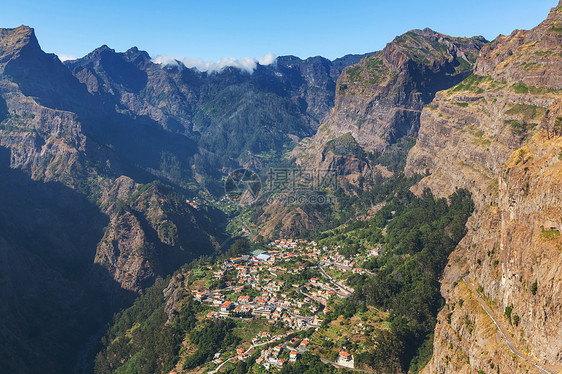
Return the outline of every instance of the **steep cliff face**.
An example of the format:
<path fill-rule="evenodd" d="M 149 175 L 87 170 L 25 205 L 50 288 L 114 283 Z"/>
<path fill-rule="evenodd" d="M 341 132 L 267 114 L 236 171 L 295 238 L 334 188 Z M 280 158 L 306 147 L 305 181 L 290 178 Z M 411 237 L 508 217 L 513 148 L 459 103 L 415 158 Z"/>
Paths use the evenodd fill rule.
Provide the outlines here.
<path fill-rule="evenodd" d="M 451 257 L 443 279 L 442 292 L 448 303 L 441 313 L 435 335 L 434 356 L 425 372 L 452 373 L 471 372 L 475 369 L 492 372 L 538 372 L 536 365 L 556 373 L 562 366 L 562 308 L 562 278 L 560 230 L 561 202 L 560 197 L 562 164 L 561 157 L 562 92 L 561 67 L 562 36 L 559 25 L 562 21 L 562 9 L 560 5 L 552 10 L 545 21 L 530 31 L 514 31 L 509 37 L 502 36 L 483 48 L 476 64 L 475 74 L 453 88 L 438 93 L 434 101 L 423 110 L 418 140 L 408 157 L 406 172 L 430 172 L 414 189 L 419 192 L 428 187 L 441 196 L 446 196 L 457 188 L 466 188 L 471 191 L 478 210 L 469 221 L 467 234 Z M 500 326 L 500 330 L 482 309 L 476 296 L 481 294 Z M 510 349 L 501 332 L 502 327 L 513 341 Z M 515 354 L 511 348 L 520 351 L 523 358 Z"/>
<path fill-rule="evenodd" d="M 59 183 L 45 183 L 31 180 L 28 175 L 20 170 L 10 168 L 10 151 L 0 146 L 0 277 L 0 312 L 2 316 L 0 324 L 0 371 L 29 373 L 40 372 L 72 372 L 78 351 L 90 335 L 96 332 L 110 317 L 107 298 L 84 278 L 92 266 L 96 245 L 108 220 L 96 207 L 82 195 Z M 112 284 L 111 278 L 105 274 L 104 283 Z"/>
<path fill-rule="evenodd" d="M 189 141 L 184 142 L 149 123 L 115 112 L 111 105 L 89 93 L 86 89 L 57 58 L 42 51 L 32 29 L 23 27 L 0 30 L 0 186 L 2 205 L 0 216 L 0 260 L 2 291 L 2 314 L 4 318 L 0 326 L 1 346 L 0 371 L 36 372 L 43 370 L 54 372 L 71 372 L 78 351 L 90 335 L 102 326 L 116 308 L 127 304 L 134 297 L 190 259 L 213 252 L 222 240 L 219 224 L 212 225 L 205 208 L 193 209 L 172 189 L 161 184 L 142 184 L 166 173 L 158 166 L 164 145 L 169 153 L 179 155 L 189 152 Z"/>
<path fill-rule="evenodd" d="M 327 122 L 322 125 L 314 137 L 305 140 L 292 152 L 300 164 L 325 169 L 338 165 L 341 161 L 333 160 L 340 155 L 326 148 L 329 142 L 349 134 L 367 152 L 377 151 L 382 152 L 403 137 L 417 135 L 421 110 L 423 106 L 431 101 L 437 91 L 451 87 L 469 75 L 479 50 L 487 42 L 483 37 L 463 38 L 454 38 L 427 29 L 411 31 L 398 37 L 381 51 L 371 56 L 366 57 L 357 64 L 346 68 L 338 80 L 336 94 L 335 106 Z M 346 155 L 362 164 L 361 168 L 338 169 L 341 174 L 366 174 L 372 167 L 355 155 Z"/>
<path fill-rule="evenodd" d="M 45 54 L 40 48 L 32 29 L 23 26 L 16 29 L 3 29 L 5 70 L 0 77 L 0 95 L 6 115 L 0 125 L 0 146 L 8 148 L 10 156 L 10 167 L 25 170 L 33 180 L 47 182 L 57 182 L 77 191 L 97 203 L 101 212 L 114 219 L 122 212 L 115 205 L 131 207 L 138 183 L 130 177 L 138 177 L 141 181 L 150 180 L 142 170 L 165 176 L 166 172 L 155 165 L 166 152 L 176 157 L 189 151 L 179 149 L 190 146 L 189 140 L 182 142 L 175 137 L 146 123 L 137 123 L 134 119 L 111 111 L 112 106 L 90 94 L 55 56 Z M 158 208 L 163 212 L 183 210 L 192 220 L 191 224 L 195 227 L 207 220 L 202 213 L 187 207 L 186 202 L 182 208 L 168 204 L 167 198 L 179 201 L 169 188 L 160 192 L 160 198 L 155 200 L 150 209 L 137 209 L 142 219 L 149 219 L 148 214 Z M 166 273 L 157 272 L 149 277 L 140 276 L 139 282 L 149 281 Z M 155 242 L 169 244 L 158 235 L 153 238 Z M 146 140 L 150 134 L 155 136 L 149 146 Z M 128 128 L 134 136 L 124 134 Z M 202 250 L 211 248 L 203 244 Z M 53 96 L 46 90 L 54 90 Z M 142 286 L 133 290 L 142 291 Z M 135 271 L 128 275 L 135 277 Z M 154 225 L 158 219 L 152 218 Z"/>
<path fill-rule="evenodd" d="M 201 256 L 209 256 L 213 254 L 212 250 L 220 247 L 222 236 L 218 221 L 212 222 L 204 212 L 198 211 L 187 203 L 184 198 L 171 188 L 157 182 L 146 185 L 139 185 L 129 178 L 123 176 L 117 179 L 111 189 L 103 199 L 102 206 L 107 206 L 107 212 L 111 218 L 98 245 L 94 262 L 105 272 L 109 272 L 122 288 L 136 294 L 141 293 L 165 275 L 173 272 L 182 264 Z"/>

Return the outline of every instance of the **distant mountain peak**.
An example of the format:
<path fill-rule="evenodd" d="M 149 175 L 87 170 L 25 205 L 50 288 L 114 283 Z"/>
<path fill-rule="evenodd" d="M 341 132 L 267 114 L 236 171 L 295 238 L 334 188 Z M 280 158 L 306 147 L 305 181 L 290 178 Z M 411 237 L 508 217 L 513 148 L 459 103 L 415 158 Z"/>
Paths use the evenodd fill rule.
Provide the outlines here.
<path fill-rule="evenodd" d="M 143 50 L 139 50 L 136 46 L 131 48 L 124 53 L 124 55 L 128 60 L 133 62 L 136 63 L 142 62 L 147 63 L 151 63 L 151 58 L 148 52 L 147 52 Z"/>
<path fill-rule="evenodd" d="M 104 44 L 104 45 L 101 46 L 95 49 L 86 56 L 87 57 L 95 57 L 103 55 L 101 54 L 109 53 L 113 54 L 117 52 L 113 49 Z"/>
<path fill-rule="evenodd" d="M 443 35 L 435 31 L 430 28 L 427 27 L 423 29 L 414 29 L 410 31 L 420 35 L 428 36 Z"/>

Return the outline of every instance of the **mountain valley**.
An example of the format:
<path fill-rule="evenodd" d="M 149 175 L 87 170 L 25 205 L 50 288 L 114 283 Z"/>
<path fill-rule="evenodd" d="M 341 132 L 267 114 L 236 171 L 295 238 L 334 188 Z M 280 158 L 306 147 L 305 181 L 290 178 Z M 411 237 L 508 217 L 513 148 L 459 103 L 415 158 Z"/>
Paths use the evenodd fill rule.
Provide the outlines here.
<path fill-rule="evenodd" d="M 429 29 L 413 30 L 398 36 L 379 51 L 336 58 L 281 56 L 250 71 L 231 66 L 204 72 L 178 61 L 162 61 L 135 47 L 119 53 L 104 44 L 82 58 L 64 61 L 42 50 L 32 27 L 0 28 L 0 310 L 0 372 L 47 373 L 332 373 L 356 370 L 379 373 L 559 373 L 562 369 L 562 241 L 561 188 L 562 148 L 562 1 L 538 26 L 489 41 L 482 37 L 452 37 Z"/>

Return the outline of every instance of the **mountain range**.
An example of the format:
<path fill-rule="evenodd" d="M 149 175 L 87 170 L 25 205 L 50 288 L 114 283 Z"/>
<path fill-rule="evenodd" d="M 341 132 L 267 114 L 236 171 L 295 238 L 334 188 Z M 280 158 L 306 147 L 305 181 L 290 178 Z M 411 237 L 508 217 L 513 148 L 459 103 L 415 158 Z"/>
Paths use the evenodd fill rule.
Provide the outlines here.
<path fill-rule="evenodd" d="M 2 274 L 4 310 L 2 325 L 2 367 L 18 371 L 71 371 L 79 350 L 113 312 L 130 303 L 134 297 L 185 263 L 200 256 L 210 256 L 228 245 L 225 214 L 207 203 L 196 207 L 187 200 L 198 193 L 224 193 L 220 178 L 225 171 L 244 165 L 262 166 L 292 143 L 313 132 L 333 104 L 335 83 L 340 70 L 364 56 L 347 56 L 334 62 L 320 57 L 303 60 L 290 56 L 278 58 L 276 66 L 258 66 L 253 75 L 231 67 L 212 75 L 178 65 L 172 68 L 153 63 L 147 53 L 134 48 L 119 54 L 104 45 L 79 60 L 62 63 L 56 56 L 42 52 L 32 28 L 22 27 L 0 30 L 0 125 L 3 175 L 2 189 L 6 204 L 2 210 Z"/>
<path fill-rule="evenodd" d="M 179 61 L 170 65 L 157 63 L 145 52 L 134 47 L 121 54 L 104 45 L 80 59 L 61 62 L 56 55 L 43 52 L 32 28 L 0 29 L 0 311 L 0 372 L 88 372 L 98 339 L 114 313 L 130 306 L 134 299 L 193 260 L 222 255 L 235 239 L 231 226 L 244 215 L 259 238 L 300 237 L 372 217 L 386 202 L 371 199 L 389 179 L 412 178 L 411 191 L 420 197 L 428 188 L 436 197 L 448 197 L 460 188 L 469 191 L 476 207 L 466 226 L 466 235 L 450 256 L 440 284 L 445 303 L 435 327 L 432 358 L 423 371 L 429 373 L 509 372 L 557 371 L 562 367 L 560 234 L 562 229 L 559 170 L 562 166 L 562 2 L 535 29 L 500 36 L 490 43 L 482 37 L 451 37 L 429 29 L 413 30 L 395 38 L 381 51 L 335 59 L 280 56 L 271 65 L 259 65 L 250 73 L 231 66 L 211 73 L 188 68 Z M 265 195 L 246 210 L 235 207 L 224 197 L 224 180 L 231 171 L 245 167 L 262 176 L 272 166 L 337 174 L 336 204 L 287 203 L 283 196 Z M 503 319 L 509 309 L 509 345 L 499 327 L 483 311 L 475 292 L 486 300 L 491 311 Z M 511 346 L 523 347 L 530 357 L 519 357 Z"/>

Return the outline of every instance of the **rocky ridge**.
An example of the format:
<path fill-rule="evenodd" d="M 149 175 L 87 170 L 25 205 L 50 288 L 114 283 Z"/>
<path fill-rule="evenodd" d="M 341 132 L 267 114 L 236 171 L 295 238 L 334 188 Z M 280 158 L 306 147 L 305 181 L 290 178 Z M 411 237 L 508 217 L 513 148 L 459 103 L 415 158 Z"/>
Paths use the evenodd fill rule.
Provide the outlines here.
<path fill-rule="evenodd" d="M 561 204 L 560 193 L 562 93 L 561 67 L 562 35 L 558 26 L 562 20 L 562 4 L 558 4 L 540 25 L 529 31 L 516 30 L 509 36 L 501 36 L 483 48 L 475 66 L 475 74 L 451 89 L 438 93 L 434 101 L 423 110 L 418 140 L 408 157 L 406 172 L 430 173 L 413 189 L 418 193 L 428 186 L 438 196 L 447 196 L 457 188 L 465 188 L 471 191 L 478 210 L 468 222 L 468 233 L 451 256 L 443 280 L 442 289 L 447 305 L 440 314 L 435 336 L 433 359 L 425 369 L 426 373 L 469 373 L 476 369 L 487 372 L 539 372 L 535 362 L 553 373 L 562 368 L 562 339 L 560 325 L 562 316 L 560 287 L 562 279 L 560 229 Z M 524 360 L 513 353 L 489 317 L 485 315 L 461 276 L 470 281 L 509 331 L 517 348 L 528 356 Z"/>
<path fill-rule="evenodd" d="M 221 71 L 209 73 L 187 68 L 178 60 L 176 65 L 163 65 L 153 62 L 148 53 L 132 48 L 121 54 L 106 46 L 102 46 L 81 59 L 65 62 L 67 66 L 90 93 L 116 106 L 120 112 L 135 116 L 146 116 L 168 131 L 183 134 L 195 141 L 202 150 L 197 157 L 202 160 L 196 163 L 196 173 L 201 174 L 199 181 L 209 174 L 209 168 L 222 170 L 242 165 L 260 170 L 269 159 L 263 153 L 280 152 L 289 144 L 311 135 L 333 106 L 336 80 L 344 67 L 360 60 L 365 55 L 351 55 L 332 61 L 319 57 L 312 57 L 305 60 L 292 56 L 279 56 L 273 65 L 258 65 L 252 74 L 228 66 Z"/>
<path fill-rule="evenodd" d="M 12 307 L 2 311 L 6 322 L 0 325 L 3 352 L 11 352 L 0 357 L 1 371 L 37 372 L 41 369 L 56 372 L 71 372 L 77 352 L 91 334 L 101 327 L 116 309 L 128 304 L 134 297 L 190 259 L 214 252 L 224 238 L 217 220 L 211 225 L 207 208 L 193 209 L 173 190 L 158 182 L 147 184 L 147 171 L 151 166 L 146 157 L 133 164 L 125 154 L 132 149 L 119 141 L 121 137 L 107 144 L 104 137 L 121 132 L 136 123 L 136 131 L 154 133 L 149 124 L 126 120 L 118 113 L 113 113 L 104 101 L 92 96 L 57 58 L 42 51 L 32 29 L 22 26 L 15 29 L 1 29 L 0 34 L 1 67 L 0 82 L 0 187 L 4 197 L 0 239 L 3 291 L 2 300 L 9 300 Z M 150 146 L 142 148 L 144 154 L 150 153 Z"/>
<path fill-rule="evenodd" d="M 336 95 L 335 106 L 330 116 L 313 137 L 303 141 L 292 153 L 297 159 L 297 163 L 320 169 L 337 169 L 339 174 L 348 175 L 355 174 L 364 175 L 372 172 L 373 167 L 356 152 L 351 151 L 358 146 L 367 152 L 383 152 L 404 137 L 417 135 L 420 115 L 423 106 L 430 102 L 437 91 L 450 87 L 459 82 L 471 73 L 473 64 L 480 49 L 487 42 L 483 37 L 463 38 L 455 38 L 427 29 L 423 30 L 413 30 L 396 38 L 381 51 L 364 58 L 357 64 L 346 68 L 338 80 Z M 349 137 L 349 142 L 338 153 L 329 147 L 330 143 Z"/>
<path fill-rule="evenodd" d="M 483 37 L 455 38 L 426 29 L 411 31 L 396 38 L 382 50 L 344 69 L 337 82 L 335 104 L 327 119 L 318 129 L 315 135 L 300 142 L 290 154 L 298 167 L 311 171 L 316 169 L 319 178 L 334 174 L 338 176 L 338 186 L 344 188 L 349 195 L 358 193 L 348 185 L 357 186 L 364 180 L 366 184 L 377 176 L 389 177 L 396 171 L 401 171 L 402 166 L 397 166 L 407 153 L 418 131 L 420 114 L 423 106 L 430 102 L 437 91 L 453 86 L 470 74 L 479 51 L 486 42 Z M 297 193 L 291 191 L 269 200 L 257 219 L 260 236 L 269 237 L 274 233 L 287 236 L 298 235 L 318 227 L 325 222 L 330 211 L 326 204 L 291 204 L 286 202 Z M 397 162 L 382 166 L 374 155 L 386 154 L 387 158 Z M 303 201 L 318 201 L 313 195 L 311 199 L 306 196 Z"/>

